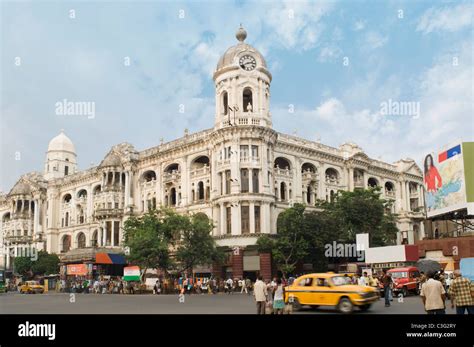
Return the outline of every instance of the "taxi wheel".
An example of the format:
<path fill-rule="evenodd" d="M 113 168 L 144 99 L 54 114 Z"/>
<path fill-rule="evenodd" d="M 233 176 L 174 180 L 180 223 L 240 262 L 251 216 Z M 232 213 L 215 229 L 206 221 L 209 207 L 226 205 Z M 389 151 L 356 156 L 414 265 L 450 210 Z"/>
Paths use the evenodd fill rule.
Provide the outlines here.
<path fill-rule="evenodd" d="M 341 298 L 337 307 L 340 312 L 346 314 L 351 313 L 353 310 L 353 306 L 354 306 L 350 300 L 351 299 L 345 298 Z"/>
<path fill-rule="evenodd" d="M 292 299 L 294 300 L 292 304 L 293 308 L 293 311 L 297 311 L 301 310 L 302 306 L 299 302 L 300 301 L 296 298 Z"/>

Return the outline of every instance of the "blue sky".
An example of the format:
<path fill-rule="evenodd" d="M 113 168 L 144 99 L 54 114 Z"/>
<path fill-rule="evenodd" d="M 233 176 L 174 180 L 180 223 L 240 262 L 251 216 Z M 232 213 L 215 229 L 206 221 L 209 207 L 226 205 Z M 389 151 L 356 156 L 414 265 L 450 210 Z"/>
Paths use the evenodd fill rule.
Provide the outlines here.
<path fill-rule="evenodd" d="M 334 146 L 350 141 L 357 143 L 372 157 L 391 162 L 401 158 L 411 157 L 419 162 L 423 154 L 456 140 L 472 141 L 474 132 L 473 107 L 473 4 L 469 1 L 356 1 L 144 1 L 85 1 L 79 2 L 1 1 L 1 105 L 0 191 L 8 192 L 21 174 L 32 171 L 42 171 L 48 142 L 63 128 L 76 145 L 80 170 L 99 163 L 112 145 L 125 141 L 142 150 L 183 135 L 185 127 L 194 132 L 212 127 L 214 118 L 214 91 L 212 73 L 221 54 L 236 41 L 235 32 L 241 22 L 248 33 L 247 40 L 264 54 L 273 77 L 271 88 L 271 109 L 275 129 Z M 55 115 L 55 103 L 62 100 L 96 102 L 96 117 Z M 420 106 L 420 116 L 381 114 L 381 104 L 389 100 L 418 102 Z M 130 57 L 131 66 L 124 66 L 124 57 Z M 21 57 L 21 66 L 15 65 L 15 57 Z M 71 10 L 75 10 L 75 19 L 70 18 Z M 180 105 L 184 105 L 184 113 L 179 113 Z"/>

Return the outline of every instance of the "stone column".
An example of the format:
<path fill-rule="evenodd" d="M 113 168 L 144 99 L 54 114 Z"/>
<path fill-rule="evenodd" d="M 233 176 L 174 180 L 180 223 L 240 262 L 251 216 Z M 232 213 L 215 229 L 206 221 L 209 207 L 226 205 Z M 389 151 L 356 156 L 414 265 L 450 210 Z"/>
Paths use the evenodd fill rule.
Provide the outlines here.
<path fill-rule="evenodd" d="M 39 199 L 35 199 L 34 202 L 34 224 L 33 233 L 36 234 L 39 232 Z"/>
<path fill-rule="evenodd" d="M 349 168 L 349 191 L 354 191 L 354 170 L 351 166 L 351 168 Z"/>
<path fill-rule="evenodd" d="M 236 202 L 233 202 L 231 208 L 231 221 L 232 227 L 231 234 L 234 235 L 239 235 L 241 234 L 240 223 L 240 204 Z"/>
<path fill-rule="evenodd" d="M 410 197 L 409 182 L 405 182 L 406 199 L 406 204 L 407 208 L 406 209 L 407 211 L 411 211 L 410 202 Z"/>
<path fill-rule="evenodd" d="M 129 174 L 128 170 L 125 174 L 125 200 L 124 198 L 125 207 L 129 206 L 130 202 L 129 203 L 130 197 L 130 193 L 129 195 L 130 187 L 130 183 Z"/>
<path fill-rule="evenodd" d="M 220 235 L 225 235 L 226 233 L 226 210 L 224 205 L 225 204 L 221 202 L 219 205 L 220 211 L 220 221 L 219 225 Z"/>
<path fill-rule="evenodd" d="M 111 229 L 110 227 L 111 231 L 111 243 L 110 243 L 112 247 L 115 245 L 115 223 L 116 222 L 112 221 L 110 223 Z"/>
<path fill-rule="evenodd" d="M 250 229 L 249 227 L 250 234 L 255 234 L 255 204 L 254 202 L 250 202 L 249 205 L 249 219 Z"/>

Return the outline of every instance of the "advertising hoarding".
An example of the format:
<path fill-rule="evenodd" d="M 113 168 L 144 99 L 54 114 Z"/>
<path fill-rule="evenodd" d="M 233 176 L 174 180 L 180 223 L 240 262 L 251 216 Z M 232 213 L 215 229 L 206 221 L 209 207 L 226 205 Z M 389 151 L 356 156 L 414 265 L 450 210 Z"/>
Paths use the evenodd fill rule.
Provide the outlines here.
<path fill-rule="evenodd" d="M 464 145 L 459 142 L 448 146 L 438 151 L 426 155 L 423 162 L 424 170 L 425 200 L 425 204 L 428 217 L 443 214 L 462 209 L 467 207 L 466 187 L 464 161 Z"/>

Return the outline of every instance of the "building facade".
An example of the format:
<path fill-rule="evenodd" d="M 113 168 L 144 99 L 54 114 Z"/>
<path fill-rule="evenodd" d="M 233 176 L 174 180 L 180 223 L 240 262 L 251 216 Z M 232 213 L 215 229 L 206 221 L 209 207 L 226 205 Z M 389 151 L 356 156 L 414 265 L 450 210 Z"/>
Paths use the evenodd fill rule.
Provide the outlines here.
<path fill-rule="evenodd" d="M 233 253 L 226 268 L 218 271 L 231 272 L 238 277 L 248 271 L 266 271 L 269 260 L 259 255 L 254 246 L 259 234 L 275 234 L 278 214 L 297 201 L 313 207 L 317 199 L 332 199 L 338 190 L 351 190 L 381 185 L 384 198 L 395 200 L 393 210 L 399 215 L 398 224 L 399 230 L 398 243 L 412 243 L 423 236 L 422 224 L 423 212 L 422 172 L 412 159 L 403 159 L 391 164 L 370 158 L 354 143 L 346 143 L 337 148 L 278 132 L 273 129 L 270 108 L 270 88 L 272 77 L 264 58 L 255 48 L 245 42 L 246 32 L 241 27 L 236 34 L 238 42 L 224 53 L 218 62 L 213 78 L 215 85 L 215 120 L 213 128 L 191 134 L 185 133 L 183 137 L 139 152 L 129 143 L 114 145 L 99 165 L 82 171 L 77 168 L 77 154 L 71 140 L 62 132 L 49 143 L 43 173 L 34 172 L 22 176 L 8 194 L 0 196 L 1 242 L 9 252 L 1 260 L 7 268 L 11 268 L 11 255 L 16 247 L 31 246 L 59 254 L 65 259 L 79 249 L 99 248 L 117 252 L 122 251 L 123 223 L 130 215 L 139 215 L 150 209 L 161 205 L 174 208 L 181 213 L 205 213 L 215 226 L 213 234 L 219 246 L 225 247 Z"/>

